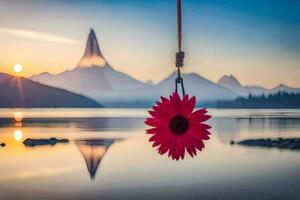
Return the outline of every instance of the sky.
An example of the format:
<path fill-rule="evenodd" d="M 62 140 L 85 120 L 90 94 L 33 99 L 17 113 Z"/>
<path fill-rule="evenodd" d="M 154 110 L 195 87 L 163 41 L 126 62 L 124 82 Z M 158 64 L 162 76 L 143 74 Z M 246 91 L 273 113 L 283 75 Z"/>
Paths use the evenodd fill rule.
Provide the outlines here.
<path fill-rule="evenodd" d="M 176 1 L 172 0 L 72 0 L 0 0 L 0 72 L 14 74 L 12 66 L 17 63 L 22 65 L 24 69 L 21 75 L 26 77 L 46 71 L 54 74 L 73 69 L 78 63 L 84 52 L 86 40 L 91 27 L 95 30 L 102 53 L 113 68 L 144 82 L 149 81 L 156 83 L 164 79 L 174 70 L 174 55 L 177 50 Z M 231 74 L 238 78 L 243 85 L 259 85 L 269 88 L 274 87 L 281 83 L 300 88 L 300 0 L 263 0 L 182 0 L 183 12 L 183 49 L 186 54 L 184 72 L 194 72 L 210 80 L 215 82 L 225 74 Z"/>

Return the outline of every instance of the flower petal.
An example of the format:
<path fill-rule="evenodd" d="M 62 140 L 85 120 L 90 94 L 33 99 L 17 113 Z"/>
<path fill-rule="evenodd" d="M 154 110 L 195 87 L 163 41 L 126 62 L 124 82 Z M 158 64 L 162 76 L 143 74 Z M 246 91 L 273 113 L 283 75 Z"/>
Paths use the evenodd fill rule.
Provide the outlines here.
<path fill-rule="evenodd" d="M 161 144 L 161 145 L 158 150 L 159 154 L 161 154 L 161 155 L 166 153 L 169 149 L 167 145 L 165 144 Z"/>
<path fill-rule="evenodd" d="M 202 140 L 197 140 L 192 137 L 189 135 L 187 135 L 187 138 L 189 138 L 192 145 L 196 148 L 201 151 L 204 147 L 204 144 Z"/>
<path fill-rule="evenodd" d="M 187 104 L 189 100 L 189 95 L 185 95 L 182 100 L 182 105 L 185 107 Z"/>
<path fill-rule="evenodd" d="M 183 138 L 182 136 L 178 136 L 176 143 L 177 159 L 178 160 L 180 156 L 182 160 L 183 159 L 184 159 L 185 154 L 183 142 Z"/>
<path fill-rule="evenodd" d="M 154 127 L 156 128 L 147 129 L 146 132 L 148 134 L 163 134 L 163 133 L 168 131 L 168 128 L 164 128 Z"/>
<path fill-rule="evenodd" d="M 145 124 L 146 124 L 153 127 L 168 127 L 168 123 L 167 123 L 163 120 L 158 120 L 154 118 L 147 118 L 145 122 Z"/>
<path fill-rule="evenodd" d="M 189 115 L 190 114 L 191 114 L 194 109 L 196 103 L 196 99 L 194 95 L 190 100 L 189 99 L 185 107 L 181 109 L 183 110 L 182 111 L 181 113 L 185 116 Z"/>
<path fill-rule="evenodd" d="M 206 113 L 207 113 L 207 112 L 206 108 L 202 108 L 204 109 L 200 109 L 194 112 L 189 115 L 189 119 L 192 120 L 202 116 Z"/>
<path fill-rule="evenodd" d="M 168 157 L 172 157 L 173 158 L 174 153 L 175 155 L 175 148 L 177 136 L 175 134 L 174 137 L 171 138 L 170 143 L 170 148 L 169 152 Z"/>
<path fill-rule="evenodd" d="M 167 133 L 165 139 L 164 137 L 164 142 L 163 140 L 162 144 L 159 149 L 159 153 L 162 154 L 166 153 L 170 148 L 171 144 L 170 142 L 172 139 L 172 137 L 174 137 L 171 133 Z"/>
<path fill-rule="evenodd" d="M 156 112 L 151 110 L 147 112 L 151 115 L 151 116 L 155 118 L 159 118 L 160 117 L 158 112 Z"/>
<path fill-rule="evenodd" d="M 200 131 L 204 130 L 209 129 L 212 127 L 206 124 L 201 123 L 193 124 L 194 123 L 190 124 L 190 129 L 196 129 Z"/>
<path fill-rule="evenodd" d="M 170 101 L 168 99 L 162 96 L 160 97 L 163 103 L 168 103 Z"/>
<path fill-rule="evenodd" d="M 155 147 L 161 145 L 159 142 L 160 141 L 154 141 L 154 144 L 153 142 L 152 147 Z"/>
<path fill-rule="evenodd" d="M 186 135 L 184 135 L 184 143 L 188 153 L 189 153 L 192 158 L 195 154 L 196 156 L 196 150 L 194 146 L 193 147 L 193 142 L 189 141 L 192 140 Z"/>
<path fill-rule="evenodd" d="M 190 135 L 194 138 L 200 140 L 208 140 L 209 138 L 208 134 L 209 132 L 204 129 L 202 130 L 189 130 L 188 133 Z"/>
<path fill-rule="evenodd" d="M 191 123 L 200 123 L 206 121 L 212 117 L 209 115 L 203 115 L 196 118 L 192 119 L 189 119 Z"/>
<path fill-rule="evenodd" d="M 174 93 L 173 94 L 173 101 L 171 101 L 173 104 L 173 110 L 175 110 L 177 114 L 181 113 L 181 109 L 182 105 L 181 107 L 182 104 L 181 99 L 177 92 L 176 92 Z"/>

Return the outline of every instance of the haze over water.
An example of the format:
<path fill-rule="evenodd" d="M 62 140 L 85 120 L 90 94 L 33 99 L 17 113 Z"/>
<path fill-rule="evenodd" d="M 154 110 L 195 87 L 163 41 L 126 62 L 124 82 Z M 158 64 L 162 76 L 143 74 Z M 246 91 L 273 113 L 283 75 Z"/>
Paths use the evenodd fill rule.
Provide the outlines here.
<path fill-rule="evenodd" d="M 0 199 L 96 199 L 133 198 L 137 199 L 154 198 L 181 199 L 185 198 L 250 199 L 295 199 L 299 196 L 300 170 L 299 151 L 247 147 L 229 144 L 231 140 L 237 141 L 250 138 L 300 137 L 300 110 L 226 110 L 208 109 L 209 113 L 214 116 L 208 123 L 213 126 L 211 140 L 207 141 L 205 149 L 194 158 L 187 156 L 184 160 L 177 162 L 158 154 L 147 141 L 149 137 L 145 133 L 146 127 L 143 123 L 147 113 L 145 109 L 0 109 L 0 142 L 5 142 L 6 146 L 0 148 Z M 68 138 L 71 143 L 52 146 L 25 147 L 22 142 L 27 138 L 51 138 L 49 137 Z"/>

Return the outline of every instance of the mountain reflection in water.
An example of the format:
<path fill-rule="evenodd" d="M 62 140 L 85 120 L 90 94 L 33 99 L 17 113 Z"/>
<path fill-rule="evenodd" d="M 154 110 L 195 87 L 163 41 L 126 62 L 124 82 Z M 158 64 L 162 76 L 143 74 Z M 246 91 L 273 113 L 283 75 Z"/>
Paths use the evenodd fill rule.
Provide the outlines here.
<path fill-rule="evenodd" d="M 87 168 L 90 175 L 90 179 L 93 180 L 95 179 L 96 173 L 100 163 L 108 149 L 114 142 L 116 140 L 112 139 L 83 139 L 81 140 L 76 140 L 75 143 L 83 157 L 85 161 L 86 165 Z"/>

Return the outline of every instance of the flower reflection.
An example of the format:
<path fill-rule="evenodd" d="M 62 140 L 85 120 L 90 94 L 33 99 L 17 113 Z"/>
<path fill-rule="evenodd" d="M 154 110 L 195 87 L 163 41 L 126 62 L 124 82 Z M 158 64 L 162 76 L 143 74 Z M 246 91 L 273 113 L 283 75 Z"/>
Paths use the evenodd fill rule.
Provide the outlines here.
<path fill-rule="evenodd" d="M 14 133 L 14 137 L 16 141 L 21 141 L 23 137 L 23 134 L 21 130 L 15 130 Z"/>

